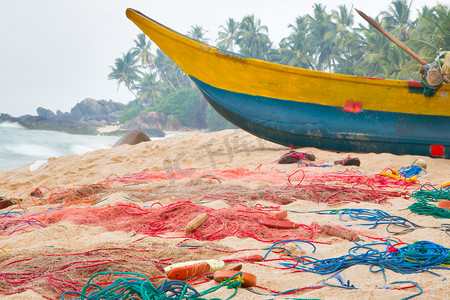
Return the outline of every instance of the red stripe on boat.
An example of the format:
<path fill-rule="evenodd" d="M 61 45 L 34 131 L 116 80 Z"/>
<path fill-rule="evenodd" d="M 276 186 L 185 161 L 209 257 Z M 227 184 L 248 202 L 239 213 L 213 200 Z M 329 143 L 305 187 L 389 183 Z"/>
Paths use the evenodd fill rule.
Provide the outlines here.
<path fill-rule="evenodd" d="M 431 145 L 430 148 L 430 153 L 432 156 L 443 157 L 444 155 L 445 147 L 442 145 Z"/>
<path fill-rule="evenodd" d="M 411 87 L 416 87 L 423 88 L 423 86 L 421 82 L 417 81 L 408 81 L 408 86 Z"/>
<path fill-rule="evenodd" d="M 358 102 L 350 100 L 347 100 L 344 106 L 343 110 L 349 112 L 358 113 L 362 111 L 363 102 Z"/>

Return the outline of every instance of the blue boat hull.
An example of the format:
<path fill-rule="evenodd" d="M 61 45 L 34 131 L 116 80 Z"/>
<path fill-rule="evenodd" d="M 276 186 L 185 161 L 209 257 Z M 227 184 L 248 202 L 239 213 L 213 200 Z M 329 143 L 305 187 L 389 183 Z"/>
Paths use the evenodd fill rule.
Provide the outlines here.
<path fill-rule="evenodd" d="M 441 116 L 429 116 L 364 110 L 358 113 L 346 111 L 339 107 L 276 99 L 231 92 L 213 87 L 195 78 L 191 77 L 212 107 L 222 115 L 227 120 L 246 131 L 259 137 L 285 146 L 302 147 L 314 147 L 345 152 L 366 152 L 381 153 L 386 152 L 401 155 L 405 154 L 416 155 L 432 156 L 431 144 L 445 152 L 438 157 L 445 158 L 449 157 L 446 151 L 450 148 L 450 118 Z"/>

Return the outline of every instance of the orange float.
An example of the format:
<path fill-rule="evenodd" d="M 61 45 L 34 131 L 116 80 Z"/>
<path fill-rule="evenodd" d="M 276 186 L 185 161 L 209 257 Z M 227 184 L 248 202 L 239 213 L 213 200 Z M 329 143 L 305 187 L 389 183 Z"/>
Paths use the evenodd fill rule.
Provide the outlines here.
<path fill-rule="evenodd" d="M 238 271 L 234 270 L 221 270 L 214 272 L 214 281 L 215 281 L 220 283 L 225 281 L 234 276 L 235 276 L 233 279 L 237 279 L 242 278 L 243 282 L 240 287 L 251 287 L 256 285 L 256 278 L 257 277 L 252 274 Z M 235 275 L 237 274 L 241 274 L 236 276 Z"/>
<path fill-rule="evenodd" d="M 449 210 L 450 208 L 450 200 L 442 200 L 438 202 L 437 206 L 440 208 L 447 209 Z"/>
<path fill-rule="evenodd" d="M 282 220 L 270 219 L 266 218 L 268 219 L 260 219 L 259 222 L 260 224 L 270 228 L 283 229 L 294 229 L 299 227 L 301 225 L 287 220 Z"/>
<path fill-rule="evenodd" d="M 350 241 L 356 241 L 359 239 L 358 235 L 352 232 L 342 229 L 332 226 L 327 225 L 323 225 L 322 227 L 322 231 L 327 234 L 332 236 L 336 236 Z"/>
<path fill-rule="evenodd" d="M 176 280 L 184 280 L 188 278 L 199 276 L 206 273 L 210 271 L 210 266 L 208 263 L 204 262 L 205 263 L 200 263 L 187 265 L 173 268 L 171 269 L 167 272 L 167 276 L 169 279 Z"/>
<path fill-rule="evenodd" d="M 208 216 L 206 213 L 201 213 L 203 214 L 200 214 L 186 225 L 185 231 L 188 232 L 189 232 L 193 231 L 199 227 L 207 220 Z"/>
<path fill-rule="evenodd" d="M 285 210 L 279 210 L 281 211 L 271 212 L 268 216 L 268 218 L 271 219 L 282 220 L 286 218 L 287 216 L 287 211 Z"/>

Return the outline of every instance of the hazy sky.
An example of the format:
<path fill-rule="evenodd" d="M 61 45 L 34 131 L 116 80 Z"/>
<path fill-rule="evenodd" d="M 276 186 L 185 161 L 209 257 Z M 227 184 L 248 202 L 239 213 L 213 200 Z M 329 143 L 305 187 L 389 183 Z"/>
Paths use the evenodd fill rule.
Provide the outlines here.
<path fill-rule="evenodd" d="M 87 98 L 111 100 L 125 103 L 132 100 L 132 96 L 123 85 L 117 91 L 117 83 L 106 79 L 115 60 L 132 47 L 139 30 L 124 14 L 127 7 L 133 8 L 177 31 L 186 34 L 193 25 L 199 25 L 208 31 L 207 37 L 215 40 L 220 25 L 225 25 L 225 21 L 230 17 L 238 21 L 248 14 L 253 14 L 261 20 L 261 24 L 268 26 L 270 39 L 277 44 L 280 39 L 289 35 L 288 25 L 294 23 L 297 16 L 312 13 L 313 3 L 324 3 L 329 13 L 340 4 L 352 5 L 374 18 L 380 11 L 388 9 L 392 0 L 332 0 L 322 1 L 280 0 L 232 0 L 224 1 L 202 0 L 41 0 L 0 0 L 0 113 L 8 113 L 15 117 L 25 114 L 36 114 L 36 108 L 40 106 L 53 110 L 69 111 L 77 103 Z M 449 0 L 413 0 L 413 12 L 425 5 L 433 6 L 438 3 L 449 4 Z M 356 23 L 368 24 L 356 14 Z"/>

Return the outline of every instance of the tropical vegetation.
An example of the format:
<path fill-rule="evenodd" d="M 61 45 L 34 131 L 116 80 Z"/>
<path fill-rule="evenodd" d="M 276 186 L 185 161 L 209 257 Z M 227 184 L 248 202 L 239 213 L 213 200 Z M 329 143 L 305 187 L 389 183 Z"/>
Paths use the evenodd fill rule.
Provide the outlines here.
<path fill-rule="evenodd" d="M 215 46 L 223 50 L 235 52 L 245 56 L 297 67 L 336 73 L 394 79 L 417 80 L 419 64 L 371 26 L 363 22 L 355 25 L 355 15 L 352 7 L 341 5 L 329 12 L 324 4 L 314 4 L 312 14 L 299 16 L 288 27 L 291 33 L 276 45 L 268 36 L 269 28 L 253 15 L 245 16 L 241 21 L 229 17 L 219 29 Z M 219 116 L 207 103 L 187 76 L 160 50 L 141 32 L 134 41 L 135 46 L 115 60 L 108 78 L 117 81 L 118 87 L 124 85 L 136 97 L 126 107 L 120 122 L 128 120 L 143 112 L 154 111 L 164 112 L 187 128 L 208 128 L 212 130 L 231 128 L 230 124 Z M 418 11 L 416 19 L 412 18 L 411 0 L 393 0 L 387 9 L 374 17 L 375 21 L 404 43 L 425 60 L 432 62 L 439 50 L 450 50 L 450 14 L 448 6 L 440 4 L 433 7 L 424 6 Z M 206 38 L 207 31 L 201 26 L 193 25 L 187 35 L 202 42 L 211 44 L 215 43 Z"/>

